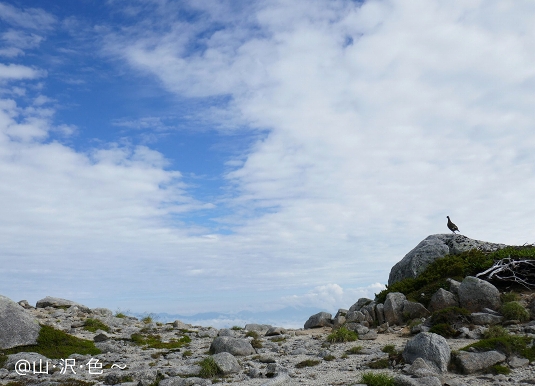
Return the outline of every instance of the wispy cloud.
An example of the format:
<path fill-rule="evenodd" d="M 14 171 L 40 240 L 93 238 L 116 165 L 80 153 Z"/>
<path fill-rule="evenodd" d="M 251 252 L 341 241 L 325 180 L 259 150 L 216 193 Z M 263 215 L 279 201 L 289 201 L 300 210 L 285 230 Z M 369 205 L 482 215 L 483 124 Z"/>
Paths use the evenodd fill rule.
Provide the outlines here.
<path fill-rule="evenodd" d="M 2 2 L 0 5 L 0 19 L 14 26 L 39 30 L 44 30 L 51 29 L 57 20 L 55 16 L 40 8 L 19 8 Z"/>
<path fill-rule="evenodd" d="M 98 25 L 94 30 L 102 39 L 102 54 L 127 74 L 147 75 L 181 100 L 201 100 L 189 117 L 205 117 L 217 131 L 237 127 L 252 134 L 264 131 L 240 159 L 222 160 L 230 166 L 215 200 L 204 201 L 194 196 L 180 171 L 171 169 L 167 156 L 146 146 L 107 143 L 81 152 L 52 140 L 54 109 L 42 98 L 29 108 L 4 97 L 0 118 L 1 179 L 0 198 L 3 222 L 0 234 L 3 256 L 16 256 L 13 269 L 22 270 L 30 262 L 38 269 L 51 269 L 44 261 L 50 257 L 60 267 L 72 270 L 73 279 L 54 271 L 46 281 L 28 281 L 28 293 L 52 293 L 67 288 L 95 303 L 110 293 L 129 307 L 142 307 L 157 312 L 169 304 L 194 312 L 246 304 L 321 305 L 332 309 L 347 306 L 361 296 L 370 296 L 387 277 L 391 266 L 428 234 L 446 232 L 445 216 L 450 214 L 466 236 L 497 242 L 524 244 L 533 235 L 535 207 L 530 192 L 534 191 L 534 106 L 535 12 L 532 5 L 457 1 L 334 1 L 294 2 L 265 0 L 250 5 L 224 1 L 180 2 L 132 1 L 123 25 Z M 117 126 L 144 131 L 171 129 L 164 116 L 150 113 L 114 121 Z M 54 25 L 54 18 L 30 18 L 43 13 L 2 5 L 11 25 Z M 0 76 L 7 81 L 30 80 L 45 76 L 43 70 L 17 64 L 1 65 Z M 111 11 L 120 14 L 124 2 L 111 1 Z M 220 233 L 209 221 L 226 226 L 229 234 Z M 5 286 L 21 276 L 11 275 Z"/>
<path fill-rule="evenodd" d="M 7 65 L 0 63 L 0 81 L 12 80 L 33 79 L 42 77 L 46 76 L 46 71 L 41 70 L 28 67 L 23 65 L 11 64 Z"/>

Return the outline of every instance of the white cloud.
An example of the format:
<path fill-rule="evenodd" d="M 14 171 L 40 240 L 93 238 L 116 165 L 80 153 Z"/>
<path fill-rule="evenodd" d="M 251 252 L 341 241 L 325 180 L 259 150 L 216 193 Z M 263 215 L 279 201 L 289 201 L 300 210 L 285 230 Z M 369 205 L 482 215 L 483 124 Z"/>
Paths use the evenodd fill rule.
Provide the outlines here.
<path fill-rule="evenodd" d="M 22 65 L 11 64 L 7 65 L 0 63 L 0 81 L 10 80 L 34 79 L 46 76 L 46 72 L 42 70 L 39 70 Z"/>
<path fill-rule="evenodd" d="M 21 9 L 5 3 L 0 3 L 0 19 L 14 26 L 39 30 L 44 29 L 50 29 L 56 22 L 56 17 L 42 9 L 34 8 L 29 8 Z"/>
<path fill-rule="evenodd" d="M 12 29 L 5 32 L 1 35 L 1 39 L 10 45 L 22 50 L 23 49 L 28 49 L 37 47 L 43 41 L 43 37 L 33 33 L 28 33 L 23 31 L 13 30 Z"/>
<path fill-rule="evenodd" d="M 318 1 L 306 3 L 281 1 L 260 1 L 236 16 L 226 1 L 213 13 L 204 1 L 205 13 L 195 20 L 177 20 L 176 3 L 160 2 L 153 14 L 144 8 L 140 25 L 122 26 L 105 37 L 105 53 L 123 59 L 130 67 L 156 77 L 165 88 L 184 97 L 229 97 L 229 105 L 211 108 L 209 118 L 220 116 L 226 121 L 220 129 L 237 126 L 270 132 L 252 146 L 244 161 L 229 160 L 232 171 L 225 175 L 230 186 L 216 202 L 199 202 L 192 197 L 179 172 L 168 170 L 166 158 L 148 147 L 108 146 L 83 153 L 47 139 L 51 129 L 50 118 L 43 109 L 23 110 L 12 101 L 3 99 L 0 176 L 3 182 L 0 192 L 3 226 L 0 232 L 2 255 L 16 259 L 16 269 L 42 258 L 36 269 L 67 267 L 80 282 L 73 284 L 66 275 L 28 285 L 28 294 L 51 295 L 68 287 L 98 307 L 109 293 L 129 307 L 157 312 L 171 302 L 184 311 L 198 312 L 245 304 L 271 303 L 323 306 L 335 310 L 380 290 L 376 282 L 386 281 L 391 267 L 428 234 L 447 232 L 445 215 L 450 215 L 467 236 L 490 241 L 523 244 L 533 235 L 535 206 L 532 199 L 534 162 L 535 12 L 530 2 L 520 2 L 507 6 L 497 2 L 435 1 Z M 0 66 L 5 79 L 34 79 L 43 74 L 26 66 Z M 207 211 L 205 223 L 191 212 L 214 207 L 222 214 L 215 220 L 232 229 L 231 235 L 217 234 L 206 224 L 216 216 Z M 137 121 L 128 119 L 115 122 L 127 128 L 162 128 L 161 117 L 151 116 Z M 311 289 L 309 293 L 292 296 L 286 294 Z"/>
<path fill-rule="evenodd" d="M 458 214 L 473 236 L 512 242 L 528 236 L 533 208 L 521 191 L 531 191 L 533 183 L 523 177 L 531 167 L 528 143 L 533 143 L 533 78 L 533 13 L 530 5 L 523 4 L 507 9 L 507 27 L 491 15 L 502 8 L 498 4 L 454 2 L 447 4 L 424 1 L 316 2 L 305 7 L 293 2 L 264 1 L 255 15 L 256 29 L 247 37 L 243 30 L 252 31 L 249 18 L 244 24 L 237 21 L 204 39 L 205 49 L 189 53 L 183 51 L 194 34 L 181 22 L 175 23 L 167 34 L 121 40 L 121 49 L 111 46 L 132 65 L 155 74 L 168 89 L 187 96 L 232 94 L 231 108 L 249 125 L 272 129 L 269 137 L 255 146 L 243 167 L 227 175 L 241 193 L 236 200 L 246 206 L 276 207 L 278 212 L 247 223 L 241 231 L 261 233 L 270 222 L 274 229 L 307 239 L 319 237 L 334 240 L 343 235 L 360 239 L 375 231 L 375 237 L 392 238 L 395 244 L 401 236 L 396 230 L 400 226 L 408 232 L 441 232 L 446 212 Z M 526 209 L 517 230 L 496 228 L 500 221 L 510 217 L 520 199 Z M 514 200 L 503 198 L 505 188 Z M 309 233 L 314 229 L 329 229 L 320 233 Z M 346 47 L 348 35 L 354 43 Z"/>
<path fill-rule="evenodd" d="M 334 314 L 339 309 L 348 309 L 361 298 L 374 299 L 375 294 L 385 289 L 385 285 L 379 283 L 375 283 L 366 287 L 354 288 L 343 288 L 337 284 L 328 284 L 316 287 L 309 292 L 303 295 L 296 295 L 283 297 L 282 302 L 291 306 L 306 307 L 314 306 L 323 308 Z"/>

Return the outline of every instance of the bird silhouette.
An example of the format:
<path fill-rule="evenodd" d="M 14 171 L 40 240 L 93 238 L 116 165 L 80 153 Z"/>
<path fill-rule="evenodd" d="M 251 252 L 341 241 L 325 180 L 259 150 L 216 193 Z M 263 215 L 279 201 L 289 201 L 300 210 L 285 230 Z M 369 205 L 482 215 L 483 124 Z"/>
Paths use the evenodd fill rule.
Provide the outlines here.
<path fill-rule="evenodd" d="M 448 221 L 447 224 L 448 227 L 454 234 L 456 230 L 460 232 L 457 226 L 450 220 L 449 216 L 447 216 Z"/>

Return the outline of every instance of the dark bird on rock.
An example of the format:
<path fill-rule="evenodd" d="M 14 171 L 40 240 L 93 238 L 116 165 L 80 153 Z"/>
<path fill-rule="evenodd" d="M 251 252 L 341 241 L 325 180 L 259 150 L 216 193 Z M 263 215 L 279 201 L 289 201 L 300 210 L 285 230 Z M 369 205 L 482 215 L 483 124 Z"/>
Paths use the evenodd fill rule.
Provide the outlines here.
<path fill-rule="evenodd" d="M 449 216 L 447 216 L 448 221 L 447 224 L 448 228 L 454 233 L 456 232 L 454 231 L 459 231 L 458 227 L 450 220 Z"/>

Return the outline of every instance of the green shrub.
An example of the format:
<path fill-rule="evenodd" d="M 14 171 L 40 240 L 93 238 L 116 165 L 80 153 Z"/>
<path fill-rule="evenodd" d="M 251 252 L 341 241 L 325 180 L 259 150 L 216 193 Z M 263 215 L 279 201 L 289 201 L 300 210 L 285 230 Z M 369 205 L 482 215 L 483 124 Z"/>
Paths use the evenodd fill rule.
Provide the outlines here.
<path fill-rule="evenodd" d="M 387 374 L 381 373 L 376 373 L 368 372 L 363 374 L 362 374 L 361 378 L 360 383 L 365 384 L 369 386 L 395 386 L 394 378 Z"/>
<path fill-rule="evenodd" d="M 470 320 L 470 312 L 464 308 L 456 307 L 449 307 L 444 309 L 433 312 L 430 322 L 432 326 L 440 324 L 458 325 L 468 323 Z"/>
<path fill-rule="evenodd" d="M 207 357 L 202 360 L 202 361 L 198 363 L 201 368 L 200 373 L 199 371 L 199 376 L 203 378 L 212 378 L 219 375 L 222 375 L 223 373 L 219 367 L 217 365 L 215 361 L 212 357 Z"/>
<path fill-rule="evenodd" d="M 508 336 L 509 334 L 507 330 L 503 327 L 499 325 L 493 325 L 495 326 L 491 326 L 488 330 L 483 333 L 483 338 L 486 339 L 502 337 Z"/>
<path fill-rule="evenodd" d="M 504 293 L 500 295 L 500 296 L 502 303 L 506 303 L 514 301 L 519 301 L 521 298 L 519 294 L 515 292 L 511 291 L 510 292 Z"/>
<path fill-rule="evenodd" d="M 535 348 L 531 344 L 532 339 L 527 337 L 509 335 L 494 338 L 484 339 L 469 345 L 461 349 L 462 350 L 466 351 L 472 347 L 479 351 L 489 351 L 494 350 L 499 351 L 508 356 L 515 354 L 526 358 L 531 361 L 535 360 Z"/>
<path fill-rule="evenodd" d="M 110 328 L 105 324 L 99 320 L 97 319 L 88 318 L 85 321 L 83 329 L 91 332 L 95 332 L 100 329 L 106 332 L 110 332 Z"/>
<path fill-rule="evenodd" d="M 528 321 L 530 317 L 529 313 L 519 302 L 515 301 L 511 301 L 503 304 L 500 311 L 506 320 L 518 320 L 522 322 Z"/>
<path fill-rule="evenodd" d="M 36 345 L 20 346 L 3 350 L 3 353 L 7 355 L 22 352 L 35 352 L 45 356 L 51 359 L 59 359 L 66 358 L 75 353 L 85 355 L 96 355 L 102 352 L 96 347 L 92 341 L 84 340 L 55 329 L 49 326 L 42 325 L 39 334 Z"/>
<path fill-rule="evenodd" d="M 400 292 L 406 295 L 409 300 L 421 302 L 426 307 L 429 303 L 430 297 L 440 288 L 448 289 L 449 285 L 445 279 L 452 278 L 456 280 L 461 280 L 466 276 L 473 276 L 491 267 L 495 261 L 505 258 L 510 258 L 535 259 L 535 246 L 531 245 L 526 246 L 518 246 L 508 247 L 492 253 L 486 253 L 476 249 L 462 253 L 458 255 L 448 255 L 433 262 L 422 271 L 417 278 L 408 278 L 394 283 L 376 295 L 378 303 L 384 303 L 387 294 L 391 292 Z"/>
<path fill-rule="evenodd" d="M 0 353 L 0 368 L 3 368 L 6 361 L 7 361 L 8 357 L 7 355 L 2 355 L 4 354 Z"/>
<path fill-rule="evenodd" d="M 243 328 L 238 326 L 233 326 L 231 329 L 235 331 L 239 331 L 243 330 Z"/>
<path fill-rule="evenodd" d="M 389 345 L 385 345 L 382 349 L 382 352 L 388 353 L 390 355 L 397 355 L 397 351 L 395 347 L 395 345 L 391 344 L 387 344 Z"/>
<path fill-rule="evenodd" d="M 502 365 L 495 365 L 491 367 L 492 374 L 493 373 L 497 375 L 498 374 L 509 375 L 511 372 L 510 368 Z"/>
<path fill-rule="evenodd" d="M 258 333 L 254 331 L 248 331 L 245 336 L 247 337 L 251 337 L 254 339 L 250 342 L 253 348 L 262 348 L 263 346 Z"/>
<path fill-rule="evenodd" d="M 459 331 L 455 330 L 452 326 L 446 323 L 441 323 L 435 325 L 430 328 L 429 332 L 437 334 L 442 336 L 445 338 L 451 338 L 455 337 L 459 335 Z"/>
<path fill-rule="evenodd" d="M 186 358 L 193 355 L 191 350 L 186 350 L 182 353 L 182 357 L 185 358 Z"/>
<path fill-rule="evenodd" d="M 322 358 L 326 361 L 331 361 L 336 359 L 336 357 L 334 355 L 330 354 L 328 355 L 327 355 L 324 357 Z"/>
<path fill-rule="evenodd" d="M 346 353 L 354 355 L 356 354 L 360 354 L 363 348 L 362 346 L 355 346 L 346 351 Z"/>
<path fill-rule="evenodd" d="M 356 332 L 349 330 L 345 327 L 340 327 L 327 336 L 327 341 L 331 343 L 337 343 L 355 341 L 358 339 L 358 335 Z"/>
<path fill-rule="evenodd" d="M 314 360 L 309 359 L 305 360 L 296 364 L 295 367 L 298 368 L 310 367 L 318 365 L 321 362 L 318 360 Z"/>
<path fill-rule="evenodd" d="M 380 358 L 382 359 L 377 359 L 370 362 L 368 365 L 371 369 L 384 369 L 389 367 L 389 359 L 387 358 Z"/>
<path fill-rule="evenodd" d="M 248 332 L 244 335 L 247 337 L 252 337 L 253 339 L 257 339 L 259 338 L 259 334 L 255 331 L 246 331 Z"/>
<path fill-rule="evenodd" d="M 140 320 L 144 323 L 147 324 L 149 324 L 153 322 L 153 317 L 150 315 L 148 315 L 144 317 Z"/>

